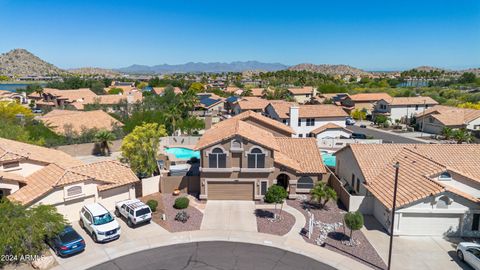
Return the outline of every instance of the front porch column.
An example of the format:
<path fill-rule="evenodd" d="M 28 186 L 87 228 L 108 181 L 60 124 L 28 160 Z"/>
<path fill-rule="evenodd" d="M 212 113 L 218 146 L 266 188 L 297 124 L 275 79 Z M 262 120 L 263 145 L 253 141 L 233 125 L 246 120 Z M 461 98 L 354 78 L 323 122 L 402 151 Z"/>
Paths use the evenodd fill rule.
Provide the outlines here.
<path fill-rule="evenodd" d="M 291 179 L 288 184 L 289 186 L 289 191 L 288 198 L 291 199 L 296 199 L 298 196 L 296 192 L 297 184 L 297 180 L 295 179 Z"/>

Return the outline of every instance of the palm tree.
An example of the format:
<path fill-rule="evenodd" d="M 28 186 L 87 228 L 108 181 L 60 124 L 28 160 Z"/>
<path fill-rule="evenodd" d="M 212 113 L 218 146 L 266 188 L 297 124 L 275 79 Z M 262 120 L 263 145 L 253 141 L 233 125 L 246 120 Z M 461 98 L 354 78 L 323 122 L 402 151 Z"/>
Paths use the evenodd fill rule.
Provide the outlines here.
<path fill-rule="evenodd" d="M 337 200 L 337 195 L 334 189 L 328 186 L 323 182 L 318 182 L 315 186 L 311 191 L 311 199 L 319 204 L 321 208 L 324 208 L 328 201 L 333 200 Z"/>
<path fill-rule="evenodd" d="M 443 135 L 445 140 L 449 140 L 453 137 L 454 133 L 452 128 L 448 127 L 444 127 L 442 130 L 442 135 Z"/>
<path fill-rule="evenodd" d="M 110 155 L 110 150 L 109 146 L 113 143 L 111 142 L 116 139 L 116 136 L 111 132 L 107 130 L 104 129 L 99 131 L 95 134 L 95 141 L 99 144 L 102 155 L 107 156 L 105 155 Z"/>
<path fill-rule="evenodd" d="M 172 136 L 175 132 L 177 127 L 177 123 L 181 118 L 181 112 L 179 107 L 174 105 L 173 105 L 166 110 L 163 115 L 165 124 L 166 123 L 170 123 L 171 131 Z"/>
<path fill-rule="evenodd" d="M 455 131 L 453 135 L 454 139 L 456 140 L 458 144 L 462 144 L 464 142 L 469 143 L 473 140 L 473 136 L 472 135 L 469 131 L 464 128 L 463 128 Z"/>

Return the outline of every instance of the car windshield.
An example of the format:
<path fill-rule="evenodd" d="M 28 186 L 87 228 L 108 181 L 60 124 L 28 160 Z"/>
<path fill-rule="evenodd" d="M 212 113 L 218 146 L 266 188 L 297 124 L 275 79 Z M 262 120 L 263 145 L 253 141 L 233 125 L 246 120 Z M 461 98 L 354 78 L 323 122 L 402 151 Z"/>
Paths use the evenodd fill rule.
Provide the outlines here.
<path fill-rule="evenodd" d="M 136 211 L 136 217 L 137 217 L 150 213 L 150 209 L 148 208 L 142 208 L 144 209 L 140 209 Z"/>
<path fill-rule="evenodd" d="M 94 225 L 102 225 L 110 222 L 113 221 L 113 217 L 109 214 L 111 213 L 106 213 L 106 214 L 94 217 Z"/>
<path fill-rule="evenodd" d="M 62 243 L 68 243 L 73 242 L 79 240 L 80 240 L 81 237 L 74 231 L 68 231 L 66 232 L 62 232 L 59 236 L 60 239 Z"/>

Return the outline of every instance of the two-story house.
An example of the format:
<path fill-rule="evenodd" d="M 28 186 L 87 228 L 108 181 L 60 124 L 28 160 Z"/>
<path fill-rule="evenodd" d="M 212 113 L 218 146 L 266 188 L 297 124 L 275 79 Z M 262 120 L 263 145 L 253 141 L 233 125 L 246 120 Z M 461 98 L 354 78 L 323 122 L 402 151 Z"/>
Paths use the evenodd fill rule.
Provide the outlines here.
<path fill-rule="evenodd" d="M 465 128 L 469 130 L 480 130 L 480 110 L 461 108 L 437 105 L 416 115 L 416 121 L 419 126 L 419 129 L 429 133 L 438 134 L 442 134 L 443 129 L 446 127 L 456 129 Z"/>
<path fill-rule="evenodd" d="M 86 164 L 60 151 L 10 140 L 0 138 L 0 197 L 7 197 L 11 200 L 16 201 L 28 207 L 43 204 L 55 205 L 59 213 L 63 214 L 67 220 L 74 221 L 79 219 L 79 212 L 82 206 L 89 203 L 100 202 L 109 210 L 113 210 L 116 201 L 135 198 L 135 184 L 140 181 L 128 166 L 116 161 L 104 161 Z"/>
<path fill-rule="evenodd" d="M 309 86 L 303 86 L 305 87 L 295 88 L 288 88 L 289 93 L 297 103 L 304 104 L 308 102 L 314 97 L 315 97 L 317 92 L 316 88 Z"/>
<path fill-rule="evenodd" d="M 296 198 L 297 194 L 309 192 L 316 182 L 326 179 L 326 170 L 319 151 L 313 138 L 290 138 L 292 131 L 287 126 L 254 112 L 247 112 L 243 114 L 221 122 L 206 131 L 196 145 L 196 149 L 201 152 L 200 179 L 200 199 L 215 200 L 259 200 L 263 198 L 268 188 L 275 184 L 283 186 L 287 191 L 290 198 Z"/>
<path fill-rule="evenodd" d="M 386 230 L 390 230 L 392 216 L 395 176 L 395 163 L 399 164 L 398 182 L 394 230 L 394 235 L 426 235 L 441 236 L 450 235 L 470 237 L 480 237 L 480 166 L 480 145 L 472 144 L 459 145 L 443 144 L 383 144 L 377 145 L 353 144 L 343 148 L 335 153 L 336 159 L 336 174 L 342 183 L 353 196 L 349 202 L 357 202 L 348 211 L 354 211 L 358 210 L 367 215 L 373 215 Z"/>
<path fill-rule="evenodd" d="M 345 132 L 345 120 L 348 115 L 341 107 L 329 104 L 307 105 L 299 105 L 295 103 L 287 102 L 275 102 L 268 105 L 265 110 L 266 115 L 271 118 L 290 126 L 295 132 L 295 137 L 315 137 L 319 139 L 326 137 L 331 137 L 336 138 L 348 136 Z M 327 135 L 321 133 L 328 131 L 327 128 L 330 131 Z M 320 128 L 325 126 L 325 128 L 320 129 Z"/>
<path fill-rule="evenodd" d="M 388 117 L 393 122 L 399 120 L 404 122 L 409 119 L 413 117 L 417 114 L 422 112 L 438 104 L 439 103 L 429 97 L 417 96 L 419 97 L 395 97 L 389 100 L 382 99 L 375 103 L 375 106 L 372 114 L 374 119 L 378 115 L 384 115 Z"/>
<path fill-rule="evenodd" d="M 350 95 L 341 100 L 341 104 L 347 112 L 351 112 L 355 110 L 363 110 L 367 112 L 367 114 L 371 114 L 374 109 L 377 102 L 381 100 L 390 100 L 393 98 L 389 94 L 385 93 L 360 93 L 358 94 Z"/>

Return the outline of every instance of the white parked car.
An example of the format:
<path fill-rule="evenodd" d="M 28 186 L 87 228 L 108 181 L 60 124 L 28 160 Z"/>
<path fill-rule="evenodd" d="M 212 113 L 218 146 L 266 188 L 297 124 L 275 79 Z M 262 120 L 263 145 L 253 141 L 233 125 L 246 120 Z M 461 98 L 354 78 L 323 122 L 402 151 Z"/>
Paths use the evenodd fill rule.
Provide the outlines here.
<path fill-rule="evenodd" d="M 480 270 L 480 244 L 478 244 L 470 242 L 462 242 L 458 244 L 457 249 L 457 255 L 461 261 L 464 261 L 476 270 Z"/>
<path fill-rule="evenodd" d="M 349 125 L 354 125 L 356 122 L 353 118 L 349 117 L 345 119 L 346 123 L 344 124 Z"/>
<path fill-rule="evenodd" d="M 94 242 L 104 242 L 114 240 L 119 238 L 121 233 L 120 225 L 112 214 L 102 205 L 98 203 L 94 203 L 83 206 L 80 212 L 80 226 L 88 232 L 91 236 Z"/>
<path fill-rule="evenodd" d="M 115 215 L 120 218 L 122 216 L 125 218 L 128 226 L 131 227 L 141 223 L 150 222 L 152 216 L 150 207 L 144 203 L 137 199 L 130 199 L 128 200 L 124 200 L 116 203 L 115 211 Z"/>

